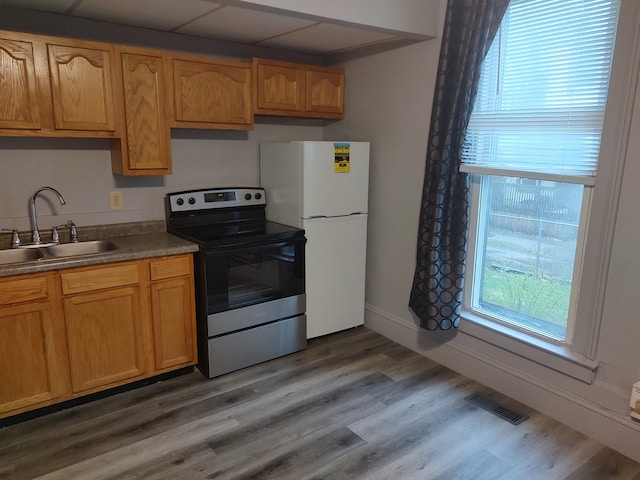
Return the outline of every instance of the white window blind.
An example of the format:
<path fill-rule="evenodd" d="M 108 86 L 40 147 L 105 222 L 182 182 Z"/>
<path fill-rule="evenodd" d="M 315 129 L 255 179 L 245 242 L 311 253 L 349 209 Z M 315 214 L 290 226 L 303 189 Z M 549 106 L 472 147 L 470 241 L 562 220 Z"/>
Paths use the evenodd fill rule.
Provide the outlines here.
<path fill-rule="evenodd" d="M 596 172 L 613 49 L 619 0 L 512 0 L 484 63 L 477 98 L 467 132 L 461 171 L 546 179 L 574 183 L 592 184 Z"/>

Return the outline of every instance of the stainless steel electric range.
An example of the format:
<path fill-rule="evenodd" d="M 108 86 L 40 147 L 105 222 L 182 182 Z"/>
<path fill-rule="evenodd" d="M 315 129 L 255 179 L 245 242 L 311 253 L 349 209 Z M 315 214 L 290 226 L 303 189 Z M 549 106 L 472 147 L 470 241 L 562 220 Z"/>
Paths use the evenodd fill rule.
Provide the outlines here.
<path fill-rule="evenodd" d="M 211 378 L 306 348 L 305 285 L 305 243 L 304 230 L 271 222 L 265 220 L 265 194 L 263 189 L 257 188 L 212 188 L 170 193 L 165 196 L 166 227 L 168 232 L 196 243 L 201 247 L 194 255 L 199 368 L 205 376 Z"/>

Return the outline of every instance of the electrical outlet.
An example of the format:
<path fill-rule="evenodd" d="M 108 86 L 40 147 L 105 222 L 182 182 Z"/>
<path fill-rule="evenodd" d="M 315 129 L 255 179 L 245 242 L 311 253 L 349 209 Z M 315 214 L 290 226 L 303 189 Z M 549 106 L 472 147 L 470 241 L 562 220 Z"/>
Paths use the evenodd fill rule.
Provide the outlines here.
<path fill-rule="evenodd" d="M 111 210 L 122 210 L 123 208 L 123 195 L 122 191 L 111 191 L 110 194 L 110 206 Z"/>

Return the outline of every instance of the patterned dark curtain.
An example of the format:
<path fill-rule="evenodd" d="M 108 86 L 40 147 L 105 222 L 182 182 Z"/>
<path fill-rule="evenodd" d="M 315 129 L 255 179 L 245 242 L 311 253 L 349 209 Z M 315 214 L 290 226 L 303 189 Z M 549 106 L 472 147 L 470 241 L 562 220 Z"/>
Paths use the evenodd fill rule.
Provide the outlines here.
<path fill-rule="evenodd" d="M 464 274 L 469 203 L 469 182 L 466 174 L 458 172 L 465 133 L 477 91 L 481 63 L 489 48 L 510 0 L 449 0 L 447 9 L 431 118 L 418 236 L 417 262 L 409 305 L 419 318 L 421 327 L 429 330 L 457 328 L 459 324 Z"/>

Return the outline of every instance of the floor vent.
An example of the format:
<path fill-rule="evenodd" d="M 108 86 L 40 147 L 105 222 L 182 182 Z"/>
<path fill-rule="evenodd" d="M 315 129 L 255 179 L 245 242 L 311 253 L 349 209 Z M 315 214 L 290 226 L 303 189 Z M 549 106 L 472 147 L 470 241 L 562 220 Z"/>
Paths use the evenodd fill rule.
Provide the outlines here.
<path fill-rule="evenodd" d="M 514 425 L 518 425 L 524 422 L 529 417 L 510 409 L 487 397 L 477 393 L 475 393 L 465 398 L 477 406 L 490 412 Z"/>

